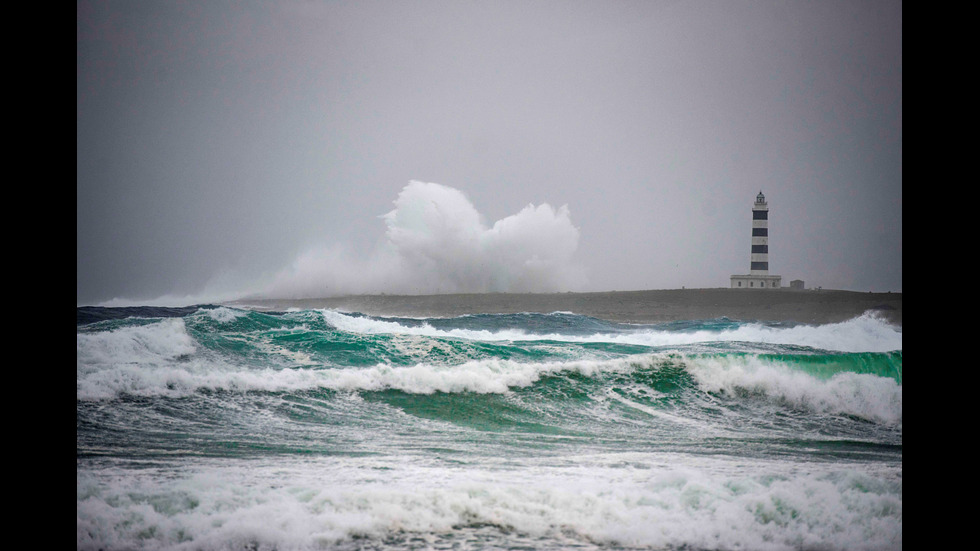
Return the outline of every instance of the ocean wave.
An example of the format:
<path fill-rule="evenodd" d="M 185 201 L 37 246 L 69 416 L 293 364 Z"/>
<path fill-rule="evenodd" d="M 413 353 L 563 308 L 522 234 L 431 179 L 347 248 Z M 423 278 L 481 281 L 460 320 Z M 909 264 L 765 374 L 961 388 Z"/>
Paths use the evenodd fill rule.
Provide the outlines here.
<path fill-rule="evenodd" d="M 150 308 L 80 311 L 76 337 L 77 491 L 76 549 L 399 549 L 430 548 L 641 549 L 893 549 L 902 547 L 902 331 L 871 315 L 821 326 L 740 322 L 725 319 L 628 326 L 567 313 L 480 314 L 455 318 L 404 319 L 322 310 L 264 312 L 206 305 L 185 310 Z"/>
<path fill-rule="evenodd" d="M 902 547 L 902 489 L 900 472 L 866 473 L 813 465 L 806 471 L 773 472 L 774 464 L 743 461 L 739 474 L 725 474 L 730 467 L 720 461 L 691 457 L 681 465 L 647 454 L 574 457 L 580 468 L 562 469 L 528 462 L 522 470 L 502 472 L 480 468 L 457 469 L 415 464 L 410 458 L 367 459 L 296 462 L 279 459 L 273 464 L 201 465 L 180 477 L 144 468 L 136 472 L 80 473 L 77 487 L 77 545 L 79 549 L 116 548 L 224 549 L 257 548 L 311 549 L 362 545 L 408 549 L 426 542 L 444 544 L 447 549 L 476 529 L 489 532 L 494 543 L 521 536 L 546 549 L 603 547 L 784 550 L 791 549 L 889 549 Z M 624 470 L 622 463 L 647 466 Z"/>
<path fill-rule="evenodd" d="M 668 368 L 679 369 L 693 377 L 700 391 L 738 396 L 756 396 L 816 412 L 851 415 L 886 423 L 900 423 L 902 418 L 902 386 L 891 377 L 843 370 L 829 377 L 810 373 L 793 362 L 755 354 L 697 354 L 655 353 L 611 359 L 532 362 L 487 358 L 450 365 L 422 363 L 400 367 L 382 363 L 364 367 L 294 369 L 246 368 L 199 358 L 162 364 L 108 362 L 97 369 L 91 362 L 78 369 L 77 398 L 81 400 L 104 400 L 126 395 L 159 396 L 186 396 L 203 390 L 243 392 L 287 392 L 317 390 L 356 392 L 400 391 L 410 394 L 501 394 L 532 387 L 548 377 L 574 375 L 584 378 L 581 384 L 596 387 L 606 384 L 604 377 L 616 374 L 644 383 L 648 374 Z M 847 358 L 838 363 L 846 366 Z"/>
<path fill-rule="evenodd" d="M 108 364 L 133 365 L 159 365 L 168 363 L 179 357 L 194 353 L 197 349 L 195 342 L 187 332 L 184 320 L 180 318 L 168 318 L 154 323 L 119 327 L 111 330 L 95 332 L 76 333 L 76 361 L 79 366 L 99 366 Z"/>
<path fill-rule="evenodd" d="M 712 355 L 698 357 L 688 362 L 690 373 L 704 391 L 739 396 L 759 396 L 778 401 L 793 407 L 821 413 L 844 414 L 889 424 L 900 424 L 902 420 L 902 386 L 892 377 L 849 371 L 839 371 L 828 378 L 817 376 L 799 368 L 798 364 L 760 355 Z"/>
<path fill-rule="evenodd" d="M 447 338 L 458 338 L 489 341 L 513 341 L 550 340 L 578 343 L 609 343 L 661 347 L 720 342 L 747 342 L 769 344 L 805 346 L 816 349 L 849 352 L 888 352 L 902 349 L 902 331 L 871 313 L 840 323 L 820 325 L 773 326 L 757 323 L 723 324 L 720 328 L 702 329 L 703 324 L 690 325 L 687 330 L 665 329 L 658 326 L 639 326 L 632 329 L 612 332 L 599 332 L 583 335 L 576 331 L 532 333 L 521 329 L 436 328 L 430 323 L 408 325 L 398 320 L 354 315 L 333 310 L 321 310 L 328 323 L 340 330 L 368 334 L 408 334 Z"/>

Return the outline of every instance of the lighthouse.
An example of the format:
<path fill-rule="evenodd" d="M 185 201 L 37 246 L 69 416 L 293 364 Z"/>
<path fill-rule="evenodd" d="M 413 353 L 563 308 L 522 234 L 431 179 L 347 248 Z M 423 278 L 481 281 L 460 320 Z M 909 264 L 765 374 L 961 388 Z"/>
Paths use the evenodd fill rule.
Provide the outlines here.
<path fill-rule="evenodd" d="M 749 273 L 745 275 L 731 275 L 731 288 L 764 289 L 778 289 L 781 285 L 781 276 L 769 274 L 768 240 L 769 236 L 768 220 L 769 208 L 765 197 L 761 189 L 752 207 L 752 222 L 750 268 Z"/>

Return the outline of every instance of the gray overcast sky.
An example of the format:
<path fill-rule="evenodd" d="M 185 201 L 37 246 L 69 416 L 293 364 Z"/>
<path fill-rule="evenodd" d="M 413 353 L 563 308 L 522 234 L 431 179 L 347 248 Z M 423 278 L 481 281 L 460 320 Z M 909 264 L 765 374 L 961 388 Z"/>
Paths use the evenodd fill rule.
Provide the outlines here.
<path fill-rule="evenodd" d="M 729 275 L 748 272 L 752 201 L 763 190 L 770 204 L 770 271 L 815 287 L 881 291 L 902 290 L 902 3 L 892 0 L 486 1 L 78 1 L 77 6 L 77 300 L 79 304 L 259 291 L 300 296 L 344 292 L 491 290 L 617 290 L 728 286 Z"/>

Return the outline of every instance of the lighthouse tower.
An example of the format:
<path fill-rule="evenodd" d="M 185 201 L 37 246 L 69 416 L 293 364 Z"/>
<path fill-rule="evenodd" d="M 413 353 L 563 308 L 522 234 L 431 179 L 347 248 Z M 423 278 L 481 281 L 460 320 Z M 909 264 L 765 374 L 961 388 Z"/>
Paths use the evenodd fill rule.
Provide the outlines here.
<path fill-rule="evenodd" d="M 769 274 L 768 249 L 768 217 L 769 209 L 764 194 L 760 191 L 752 208 L 752 226 L 750 270 L 748 275 L 731 275 L 731 288 L 768 289 L 778 289 L 781 285 L 781 276 Z"/>
<path fill-rule="evenodd" d="M 751 252 L 750 275 L 768 275 L 768 204 L 761 190 L 756 197 L 752 210 L 752 227 Z"/>

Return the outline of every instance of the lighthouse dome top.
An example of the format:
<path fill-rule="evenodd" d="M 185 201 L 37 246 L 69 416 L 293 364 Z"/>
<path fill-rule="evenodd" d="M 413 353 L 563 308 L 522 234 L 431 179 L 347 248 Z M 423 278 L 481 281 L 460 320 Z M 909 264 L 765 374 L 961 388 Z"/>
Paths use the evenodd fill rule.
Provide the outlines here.
<path fill-rule="evenodd" d="M 764 203 L 766 202 L 765 197 L 761 191 L 760 189 L 760 191 L 756 198 L 755 202 L 758 204 Z"/>

